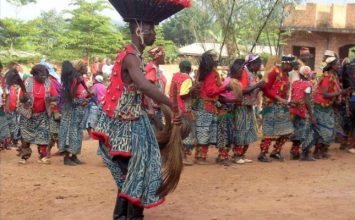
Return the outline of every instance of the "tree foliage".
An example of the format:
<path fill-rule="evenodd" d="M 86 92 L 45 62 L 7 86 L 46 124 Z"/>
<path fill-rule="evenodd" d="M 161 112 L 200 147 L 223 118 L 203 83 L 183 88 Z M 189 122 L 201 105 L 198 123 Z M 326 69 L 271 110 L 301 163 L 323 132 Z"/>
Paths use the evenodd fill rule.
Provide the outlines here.
<path fill-rule="evenodd" d="M 16 6 L 23 6 L 31 3 L 35 3 L 38 1 L 36 0 L 7 0 L 7 2 Z"/>

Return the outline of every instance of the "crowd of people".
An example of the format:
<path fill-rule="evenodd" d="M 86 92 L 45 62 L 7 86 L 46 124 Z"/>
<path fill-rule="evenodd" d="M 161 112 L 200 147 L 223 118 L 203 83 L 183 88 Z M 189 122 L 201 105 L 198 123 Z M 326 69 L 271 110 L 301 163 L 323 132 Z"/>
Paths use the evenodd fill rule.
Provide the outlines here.
<path fill-rule="evenodd" d="M 185 59 L 179 65 L 180 71 L 173 75 L 170 85 L 169 98 L 177 97 L 178 107 L 184 118 L 189 120 L 192 128 L 188 137 L 183 140 L 184 150 L 184 165 L 194 164 L 190 157 L 195 149 L 195 162 L 205 165 L 209 147 L 216 146 L 219 152 L 216 162 L 225 165 L 232 163 L 240 164 L 253 162 L 246 155 L 249 145 L 258 141 L 257 122 L 260 118 L 263 135 L 260 145 L 260 154 L 257 159 L 262 162 L 269 162 L 273 159 L 283 161 L 282 147 L 289 139 L 292 143 L 289 159 L 310 161 L 329 157 L 328 150 L 331 143 L 336 140 L 341 144 L 340 148 L 355 154 L 354 123 L 354 78 L 355 64 L 346 58 L 342 65 L 334 52 L 326 50 L 321 68 L 323 73 L 318 78 L 315 71 L 305 64 L 308 59 L 297 59 L 292 55 L 283 56 L 281 60 L 270 58 L 265 67 L 260 56 L 251 53 L 244 59 L 236 59 L 231 65 L 227 76 L 223 79 L 217 70 L 218 56 L 214 51 L 207 51 L 201 58 L 195 80 L 190 75 L 193 71 L 191 63 Z M 1 150 L 17 145 L 21 163 L 26 163 L 31 154 L 30 144 L 38 145 L 39 163 L 50 164 L 51 150 L 57 143 L 59 153 L 64 155 L 64 165 L 75 165 L 83 163 L 78 159 L 81 149 L 84 129 L 90 134 L 95 127 L 99 116 L 100 103 L 104 105 L 107 84 L 104 79 L 103 66 L 97 66 L 98 59 L 96 57 L 90 69 L 83 61 L 63 61 L 60 76 L 51 64 L 43 60 L 32 68 L 31 75 L 23 74 L 20 80 L 13 76 L 20 75 L 21 66 L 15 63 L 11 64 L 6 74 L 1 74 Z M 162 93 L 166 90 L 167 80 L 159 65 L 164 64 L 165 55 L 162 46 L 149 50 L 151 61 L 144 65 L 146 79 Z M 154 117 L 163 122 L 163 116 L 159 104 L 148 97 L 144 97 L 141 103 L 150 118 Z M 21 90 L 19 80 L 23 82 L 26 91 Z M 257 77 L 261 70 L 265 73 L 263 78 Z M 272 141 L 274 143 L 272 152 L 268 155 Z M 93 81 L 88 77 L 89 72 L 93 77 Z M 314 146 L 313 154 L 309 153 Z"/>

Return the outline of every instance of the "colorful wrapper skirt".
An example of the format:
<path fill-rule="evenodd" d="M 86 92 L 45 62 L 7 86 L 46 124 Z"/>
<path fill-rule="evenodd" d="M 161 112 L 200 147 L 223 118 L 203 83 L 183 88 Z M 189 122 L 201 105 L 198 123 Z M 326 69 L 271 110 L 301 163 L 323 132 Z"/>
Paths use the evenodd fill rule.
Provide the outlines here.
<path fill-rule="evenodd" d="M 9 127 L 11 135 L 11 138 L 14 140 L 19 140 L 21 139 L 20 128 L 20 115 L 15 111 L 14 111 L 10 113 L 6 113 L 7 118 L 9 123 Z"/>
<path fill-rule="evenodd" d="M 99 118 L 97 125 L 92 133 L 94 139 L 100 140 L 99 150 L 104 162 L 109 169 L 120 191 L 120 196 L 124 197 L 134 204 L 146 208 L 154 207 L 162 203 L 165 200 L 156 195 L 161 183 L 161 161 L 160 150 L 154 132 L 147 115 L 145 113 L 137 119 L 128 121 L 120 120 L 115 120 L 109 117 L 100 109 Z M 124 168 L 114 157 L 125 157 L 129 158 L 127 175 L 123 175 Z"/>
<path fill-rule="evenodd" d="M 197 105 L 195 114 L 196 118 L 196 133 L 197 143 L 200 145 L 216 144 L 217 140 L 217 115 L 213 113 L 206 111 L 203 107 L 203 102 L 200 101 Z"/>
<path fill-rule="evenodd" d="M 293 116 L 292 120 L 294 128 L 294 133 L 291 135 L 290 140 L 293 141 L 300 141 L 302 144 L 304 141 L 306 136 L 308 131 L 309 131 L 309 127 L 310 125 L 307 119 L 299 117 L 300 116 Z"/>
<path fill-rule="evenodd" d="M 95 103 L 91 103 L 86 109 L 85 114 L 85 128 L 94 128 L 96 125 L 98 118 L 98 112 L 99 108 Z"/>
<path fill-rule="evenodd" d="M 293 125 L 291 120 L 291 116 L 289 112 L 287 107 L 282 106 L 275 104 L 271 104 L 271 105 L 263 109 L 262 113 L 263 119 L 263 134 L 264 138 L 278 138 L 281 136 L 289 135 L 293 133 Z"/>
<path fill-rule="evenodd" d="M 0 143 L 8 143 L 11 136 L 9 127 L 9 123 L 5 114 L 5 112 L 3 112 L 0 108 Z"/>
<path fill-rule="evenodd" d="M 346 109 L 345 105 L 343 106 L 341 106 L 334 110 L 335 122 L 336 137 L 340 140 L 345 139 L 347 138 L 346 127 L 346 121 L 350 119 L 347 116 Z"/>
<path fill-rule="evenodd" d="M 51 116 L 50 119 L 50 132 L 53 134 L 57 134 L 59 133 L 60 125 L 60 120 L 55 120 L 53 116 Z"/>
<path fill-rule="evenodd" d="M 86 107 L 80 104 L 83 101 L 74 101 L 71 107 L 67 107 L 62 109 L 62 113 L 59 132 L 59 152 L 68 152 L 76 155 L 81 153 L 82 142 L 83 136 L 83 130 L 85 126 L 85 111 Z"/>
<path fill-rule="evenodd" d="M 234 110 L 229 107 L 225 107 L 229 109 L 227 109 L 223 110 L 222 113 L 217 116 L 217 144 L 217 148 L 226 148 L 224 147 L 230 148 L 233 143 L 234 139 L 234 130 L 233 115 L 232 111 Z"/>
<path fill-rule="evenodd" d="M 20 127 L 22 138 L 26 143 L 34 144 L 39 145 L 48 145 L 50 141 L 50 132 L 49 117 L 46 111 L 41 113 L 34 113 L 30 119 L 27 119 L 23 117 L 20 117 Z"/>
<path fill-rule="evenodd" d="M 311 125 L 312 129 L 306 136 L 305 142 L 304 144 L 305 148 L 309 148 L 316 144 L 322 144 L 329 145 L 334 142 L 336 133 L 335 126 L 335 120 L 334 111 L 332 107 L 322 107 L 318 105 L 315 105 L 314 112 L 315 117 L 316 119 L 317 125 L 316 127 L 312 126 Z"/>
<path fill-rule="evenodd" d="M 248 145 L 257 141 L 256 122 L 253 107 L 249 106 L 236 106 L 234 113 L 235 138 L 235 144 L 241 146 L 243 146 Z"/>

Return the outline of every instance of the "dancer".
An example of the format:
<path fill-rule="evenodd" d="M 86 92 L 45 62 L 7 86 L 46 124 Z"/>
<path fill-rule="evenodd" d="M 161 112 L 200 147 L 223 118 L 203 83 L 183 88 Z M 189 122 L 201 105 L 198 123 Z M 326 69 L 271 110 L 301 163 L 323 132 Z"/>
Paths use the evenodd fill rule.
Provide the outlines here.
<path fill-rule="evenodd" d="M 51 102 L 50 105 L 50 135 L 51 137 L 49 145 L 48 144 L 47 157 L 50 158 L 51 156 L 51 150 L 56 143 L 59 149 L 58 136 L 60 125 L 60 120 L 61 116 L 59 110 L 58 103 L 56 102 Z M 58 96 L 59 97 L 60 97 L 61 91 L 61 84 L 60 77 L 56 72 L 53 66 L 49 63 L 44 60 L 43 59 L 40 63 L 40 64 L 45 66 L 47 69 L 49 73 L 49 79 L 54 86 L 57 92 Z M 58 151 L 55 155 L 56 155 L 60 154 L 59 153 Z"/>
<path fill-rule="evenodd" d="M 145 47 L 153 44 L 156 36 L 154 25 L 165 19 L 189 5 L 190 1 L 165 1 L 147 0 L 143 1 L 133 0 L 111 0 L 110 2 L 129 24 L 131 36 L 131 43 L 124 48 L 117 56 L 106 95 L 102 103 L 102 109 L 99 114 L 98 124 L 92 133 L 92 137 L 100 141 L 101 156 L 112 174 L 119 190 L 114 211 L 113 219 L 143 219 L 144 208 L 156 207 L 165 200 L 157 194 L 162 181 L 161 174 L 161 160 L 159 147 L 152 127 L 147 115 L 142 107 L 142 95 L 144 94 L 151 98 L 157 103 L 166 105 L 173 109 L 177 109 L 169 98 L 164 95 L 151 83 L 144 76 L 145 69 L 142 57 Z M 180 123 L 179 118 L 175 118 L 175 123 Z M 128 205 L 131 210 L 128 217 Z M 143 10 L 145 14 L 140 14 Z"/>
<path fill-rule="evenodd" d="M 293 142 L 290 153 L 290 160 L 296 160 L 300 159 L 306 161 L 314 161 L 314 158 L 309 154 L 311 149 L 307 148 L 303 148 L 301 156 L 300 149 L 302 144 L 304 144 L 305 137 L 307 136 L 307 132 L 310 132 L 311 126 L 316 127 L 316 121 L 313 112 L 313 108 L 311 103 L 312 87 L 312 82 L 309 80 L 311 76 L 312 72 L 311 68 L 307 66 L 302 66 L 299 71 L 299 75 L 300 79 L 295 81 L 292 83 L 291 98 L 291 105 L 289 110 L 291 114 L 294 127 L 294 134 L 289 138 Z"/>
<path fill-rule="evenodd" d="M 229 151 L 234 145 L 235 130 L 234 117 L 233 113 L 237 100 L 240 100 L 242 95 L 241 91 L 242 87 L 240 82 L 237 79 L 241 76 L 242 68 L 244 63 L 244 59 L 238 59 L 233 62 L 228 75 L 223 83 L 224 86 L 229 85 L 235 85 L 236 87 L 235 91 L 226 91 L 220 94 L 218 108 L 217 133 L 217 148 L 219 149 L 219 153 L 216 162 L 222 165 L 229 166 L 230 164 Z"/>
<path fill-rule="evenodd" d="M 334 141 L 335 137 L 335 118 L 333 106 L 335 102 L 341 100 L 341 95 L 344 95 L 350 92 L 352 88 L 347 89 L 343 90 L 340 89 L 340 83 L 337 77 L 337 71 L 339 67 L 339 60 L 335 57 L 328 57 L 326 60 L 326 65 L 323 70 L 323 74 L 314 93 L 314 113 L 316 120 L 317 125 L 314 129 L 314 134 L 309 136 L 306 141 L 307 142 L 306 147 L 310 147 L 315 145 L 314 154 L 314 158 L 319 159 L 324 159 L 329 158 L 328 150 L 330 145 Z"/>
<path fill-rule="evenodd" d="M 246 57 L 245 61 L 245 65 L 239 78 L 242 84 L 243 91 L 243 95 L 242 100 L 238 101 L 235 110 L 234 114 L 235 118 L 235 146 L 233 149 L 234 154 L 233 158 L 233 162 L 240 164 L 249 163 L 253 161 L 246 158 L 245 155 L 248 149 L 250 144 L 257 141 L 256 125 L 256 121 L 255 117 L 254 108 L 257 105 L 258 93 L 261 87 L 266 83 L 263 81 L 258 82 L 257 76 L 257 72 L 260 70 L 262 61 L 259 55 L 251 54 Z"/>
<path fill-rule="evenodd" d="M 270 155 L 271 158 L 280 161 L 284 160 L 281 154 L 282 146 L 287 142 L 288 138 L 293 132 L 293 126 L 288 108 L 288 93 L 290 84 L 287 73 L 293 70 L 296 60 L 293 55 L 287 55 L 282 57 L 282 63 L 280 67 L 276 66 L 274 68 L 268 75 L 268 79 L 263 89 L 265 99 L 262 112 L 263 120 L 263 138 L 260 145 L 261 152 L 258 157 L 259 162 L 269 162 L 271 161 L 267 156 L 268 151 L 272 141 L 276 142 Z"/>
<path fill-rule="evenodd" d="M 184 156 L 183 161 L 184 165 L 193 165 L 193 161 L 190 161 L 188 158 L 192 153 L 193 148 L 196 144 L 196 131 L 193 113 L 192 110 L 192 100 L 191 93 L 193 82 L 189 75 L 192 69 L 190 61 L 184 60 L 179 65 L 180 72 L 174 74 L 171 83 L 170 88 L 169 95 L 172 101 L 174 94 L 175 88 L 177 93 L 177 98 L 179 110 L 187 120 L 191 121 L 191 130 L 187 138 L 183 139 L 184 151 Z"/>
<path fill-rule="evenodd" d="M 195 155 L 196 163 L 203 165 L 208 164 L 206 160 L 207 158 L 208 149 L 209 145 L 215 145 L 217 141 L 217 111 L 216 104 L 219 98 L 219 95 L 223 92 L 229 87 L 222 84 L 219 74 L 216 69 L 218 62 L 218 56 L 215 51 L 211 51 L 206 52 L 202 55 L 199 67 L 197 81 L 201 83 L 201 87 L 199 95 L 196 106 L 196 128 L 197 146 L 195 151 Z"/>
<path fill-rule="evenodd" d="M 20 123 L 20 127 L 22 139 L 22 145 L 20 151 L 20 155 L 21 159 L 19 163 L 25 164 L 30 157 L 32 152 L 30 145 L 35 144 L 38 146 L 39 158 L 38 162 L 44 164 L 49 164 L 50 160 L 47 156 L 47 148 L 50 141 L 49 116 L 49 103 L 57 100 L 57 92 L 54 86 L 48 78 L 49 73 L 45 66 L 38 64 L 33 67 L 31 71 L 33 78 L 29 78 L 25 81 L 26 91 L 28 91 L 27 95 L 21 92 L 20 97 L 21 104 L 18 109 L 20 115 L 21 113 Z"/>
<path fill-rule="evenodd" d="M 75 62 L 74 65 L 68 61 L 64 61 L 62 65 L 62 72 L 61 79 L 62 83 L 61 102 L 61 118 L 59 134 L 59 149 L 60 153 L 64 154 L 64 165 L 73 166 L 83 164 L 83 162 L 76 156 L 81 153 L 83 135 L 83 131 L 85 124 L 84 115 L 85 117 L 85 110 L 88 104 L 90 95 L 88 91 L 84 80 L 83 75 L 87 73 L 87 68 L 85 64 L 80 61 Z"/>
<path fill-rule="evenodd" d="M 161 93 L 165 94 L 165 90 L 167 81 L 165 76 L 163 72 L 160 67 L 160 65 L 165 64 L 165 53 L 163 48 L 161 47 L 156 47 L 151 49 L 147 52 L 152 59 L 152 61 L 148 62 L 145 69 L 146 71 L 146 78 L 158 88 Z M 150 111 L 154 112 L 155 117 L 162 123 L 163 121 L 163 116 L 160 108 L 158 104 L 154 103 L 154 101 L 148 98 L 147 98 L 145 102 L 146 107 Z"/>

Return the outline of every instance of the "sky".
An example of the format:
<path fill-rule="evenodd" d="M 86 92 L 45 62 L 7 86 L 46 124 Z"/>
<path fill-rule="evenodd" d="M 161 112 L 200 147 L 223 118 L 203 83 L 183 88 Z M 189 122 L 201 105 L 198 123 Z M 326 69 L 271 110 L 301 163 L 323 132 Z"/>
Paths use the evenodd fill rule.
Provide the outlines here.
<path fill-rule="evenodd" d="M 64 9 L 70 9 L 70 4 L 72 0 L 37 0 L 37 3 L 32 3 L 18 8 L 10 4 L 5 0 L 0 0 L 0 18 L 15 18 L 23 20 L 30 20 L 35 18 L 39 16 L 42 11 L 48 11 L 55 8 L 58 12 Z M 103 11 L 103 15 L 104 14 L 110 17 L 113 21 L 117 22 L 121 22 L 122 20 L 120 16 L 117 12 L 112 9 L 108 9 Z"/>
<path fill-rule="evenodd" d="M 61 11 L 61 10 L 70 8 L 69 4 L 70 4 L 71 0 L 37 0 L 37 3 L 33 4 L 34 3 L 18 8 L 10 4 L 5 0 L 0 0 L 0 18 L 15 18 L 23 20 L 30 20 L 35 18 L 39 16 L 42 11 L 47 11 L 52 9 L 56 9 L 57 11 Z M 355 0 L 307 0 L 303 2 L 329 3 L 336 3 L 340 4 L 351 3 L 355 3 Z M 122 22 L 121 18 L 117 12 L 113 10 L 106 10 L 102 12 L 116 22 Z"/>

